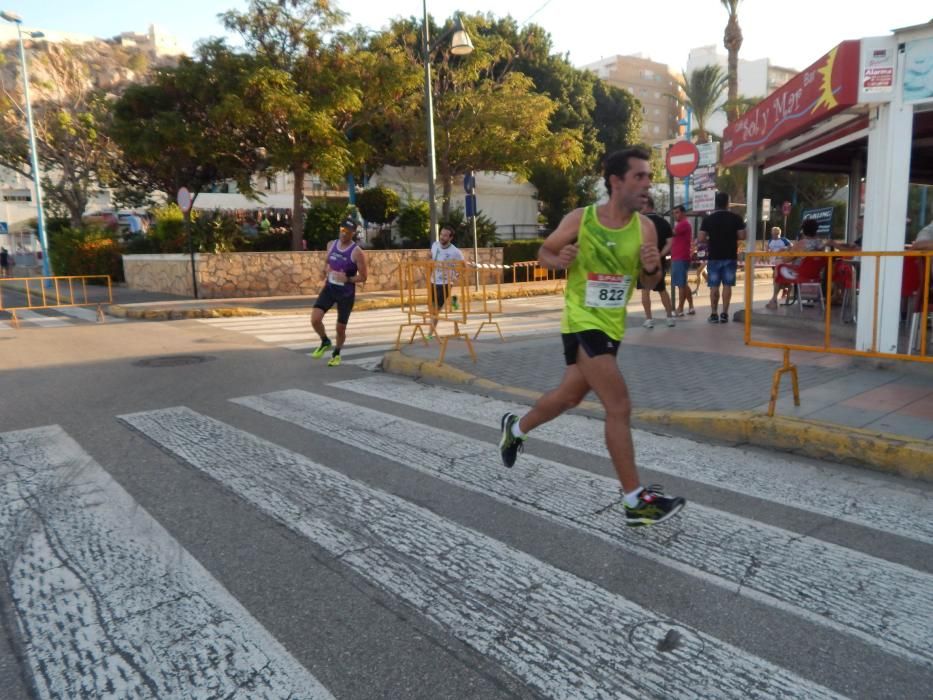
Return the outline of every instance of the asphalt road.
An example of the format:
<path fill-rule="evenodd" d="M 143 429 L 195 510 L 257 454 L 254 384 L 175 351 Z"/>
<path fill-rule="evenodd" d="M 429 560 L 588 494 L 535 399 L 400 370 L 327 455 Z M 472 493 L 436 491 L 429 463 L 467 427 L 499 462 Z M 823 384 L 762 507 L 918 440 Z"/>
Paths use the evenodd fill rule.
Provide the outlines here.
<path fill-rule="evenodd" d="M 645 478 L 687 497 L 690 505 L 675 522 L 643 531 L 623 528 L 610 464 L 601 446 L 601 422 L 571 415 L 536 433 L 513 471 L 497 464 L 498 419 L 508 400 L 408 382 L 349 364 L 332 370 L 300 353 L 214 324 L 181 320 L 25 328 L 0 336 L 0 554 L 4 584 L 0 589 L 0 684 L 4 697 L 335 697 L 339 698 L 672 697 L 920 698 L 933 680 L 933 509 L 930 486 L 835 465 L 639 432 L 635 441 Z"/>

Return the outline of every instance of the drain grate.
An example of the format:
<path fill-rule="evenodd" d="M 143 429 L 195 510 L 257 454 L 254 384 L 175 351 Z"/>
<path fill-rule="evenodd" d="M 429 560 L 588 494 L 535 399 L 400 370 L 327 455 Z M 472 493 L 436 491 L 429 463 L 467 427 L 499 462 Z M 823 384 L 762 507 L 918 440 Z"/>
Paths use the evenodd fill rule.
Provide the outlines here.
<path fill-rule="evenodd" d="M 204 355 L 174 355 L 172 356 L 167 356 L 148 358 L 134 362 L 133 365 L 140 367 L 172 367 L 197 364 L 212 361 L 215 357 Z"/>

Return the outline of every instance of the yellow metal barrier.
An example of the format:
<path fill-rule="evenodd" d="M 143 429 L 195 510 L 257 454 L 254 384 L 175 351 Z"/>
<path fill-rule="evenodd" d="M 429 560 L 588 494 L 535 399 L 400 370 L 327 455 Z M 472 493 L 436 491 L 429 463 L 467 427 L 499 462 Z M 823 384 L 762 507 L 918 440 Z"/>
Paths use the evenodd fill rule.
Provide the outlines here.
<path fill-rule="evenodd" d="M 822 344 L 788 343 L 756 340 L 752 338 L 753 298 L 753 285 L 745 284 L 745 312 L 744 341 L 748 346 L 780 349 L 783 353 L 783 364 L 773 376 L 768 416 L 774 415 L 781 376 L 790 373 L 795 405 L 800 405 L 797 370 L 790 360 L 791 350 L 836 354 L 888 360 L 893 359 L 933 363 L 933 356 L 928 356 L 927 331 L 926 327 L 930 312 L 931 268 L 933 264 L 933 251 L 870 252 L 855 251 L 812 252 L 748 253 L 748 259 L 754 262 L 756 258 L 794 259 L 803 258 L 826 258 L 825 277 L 819 284 L 825 300 L 823 338 Z M 834 277 L 837 273 L 835 262 L 846 261 L 850 264 L 845 282 L 854 300 L 858 298 L 860 282 L 855 263 L 859 265 L 866 259 L 872 259 L 874 272 L 870 285 L 861 284 L 862 291 L 869 291 L 872 301 L 871 350 L 861 350 L 834 345 L 831 336 L 833 287 Z M 879 289 L 881 269 L 880 259 L 887 257 L 903 258 L 905 262 L 902 275 L 910 275 L 910 282 L 917 285 L 908 301 L 907 318 L 907 339 L 906 352 L 884 353 L 878 351 Z M 915 328 L 919 333 L 919 354 L 913 354 Z M 907 263 L 917 258 L 921 269 L 917 275 L 916 264 Z M 916 302 L 911 301 L 914 292 L 918 295 L 919 309 Z M 906 283 L 902 277 L 902 291 Z M 789 287 L 795 284 L 788 281 Z"/>
<path fill-rule="evenodd" d="M 561 291 L 565 279 L 560 277 L 558 271 L 545 268 L 536 260 L 511 263 L 513 284 L 520 285 L 520 293 L 531 295 L 533 287 L 529 286 L 533 283 L 549 282 L 553 283 L 553 292 Z"/>
<path fill-rule="evenodd" d="M 453 327 L 452 332 L 444 333 L 436 331 L 441 348 L 438 364 L 443 364 L 449 340 L 458 338 L 464 340 L 475 363 L 476 355 L 469 334 L 460 328 L 472 318 L 484 317 L 472 339 L 475 339 L 487 326 L 494 327 L 502 340 L 501 328 L 492 316 L 501 313 L 501 266 L 473 266 L 462 261 L 446 262 L 417 260 L 404 262 L 398 267 L 401 311 L 407 316 L 407 322 L 400 324 L 396 340 L 396 349 L 400 348 L 403 330 L 408 327 L 412 328 L 408 343 L 412 344 L 418 334 L 427 346 L 428 340 L 423 329 L 426 324 L 430 329 L 433 318 L 438 323 L 450 323 Z M 436 298 L 435 273 L 448 282 L 448 289 L 443 304 L 439 305 Z"/>
<path fill-rule="evenodd" d="M 0 287 L 0 311 L 10 311 L 14 327 L 19 327 L 19 321 L 16 311 L 64 307 L 97 306 L 98 322 L 103 322 L 105 318 L 102 308 L 103 304 L 112 304 L 111 279 L 109 275 L 87 275 L 83 276 L 60 276 L 3 278 Z M 107 300 L 90 300 L 88 296 L 88 283 L 98 281 L 97 287 L 106 285 Z M 8 298 L 4 299 L 4 291 L 10 292 L 10 288 L 25 296 L 25 303 L 9 303 Z"/>

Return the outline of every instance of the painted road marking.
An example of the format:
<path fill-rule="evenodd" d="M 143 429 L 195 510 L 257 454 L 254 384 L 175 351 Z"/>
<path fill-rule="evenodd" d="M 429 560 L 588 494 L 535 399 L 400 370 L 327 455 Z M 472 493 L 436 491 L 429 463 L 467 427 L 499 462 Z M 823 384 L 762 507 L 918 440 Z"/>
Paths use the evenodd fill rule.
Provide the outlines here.
<path fill-rule="evenodd" d="M 201 323 L 248 335 L 263 342 L 302 352 L 310 351 L 320 343 L 310 325 L 307 313 L 243 318 L 196 319 Z M 401 324 L 405 322 L 406 316 L 396 308 L 390 309 L 363 311 L 353 314 L 348 333 L 348 340 L 352 346 L 375 345 L 393 347 Z M 497 318 L 503 333 L 511 337 L 539 334 L 555 330 L 559 322 L 560 308 L 543 308 L 537 313 L 525 313 L 521 315 L 504 314 Z M 470 333 L 478 326 L 479 320 L 473 319 L 460 327 Z M 408 340 L 412 328 L 403 329 L 403 342 Z M 485 337 L 494 337 L 491 332 Z M 442 323 L 442 328 L 450 325 Z"/>
<path fill-rule="evenodd" d="M 900 483 L 895 491 L 884 481 L 871 476 L 835 475 L 815 465 L 798 461 L 786 454 L 772 455 L 762 452 L 705 444 L 634 429 L 633 434 L 639 463 L 645 468 L 748 495 L 933 545 L 933 500 L 925 493 Z M 498 418 L 508 411 L 523 415 L 528 406 L 388 376 L 338 382 L 333 386 L 367 396 L 400 403 L 434 413 L 449 413 L 453 405 L 456 418 L 498 429 Z M 566 414 L 535 430 L 529 440 L 557 444 L 608 459 L 604 443 L 604 421 L 578 415 Z"/>
<path fill-rule="evenodd" d="M 302 456 L 186 408 L 180 407 L 121 416 L 122 420 L 173 455 L 215 479 L 276 520 L 313 541 L 376 586 L 413 606 L 420 614 L 501 665 L 543 695 L 554 698 L 725 697 L 787 698 L 836 698 L 833 692 L 703 633 L 657 615 L 599 587 L 397 497 L 369 487 Z M 681 644 L 663 653 L 656 648 L 672 628 L 681 635 Z"/>
<path fill-rule="evenodd" d="M 97 323 L 98 319 L 97 311 L 89 308 L 81 307 L 56 307 L 55 310 L 64 315 L 76 318 L 80 320 Z M 104 323 L 116 323 L 125 322 L 126 318 L 114 317 L 109 315 L 105 317 Z"/>
<path fill-rule="evenodd" d="M 39 698 L 114 697 L 276 697 L 329 698 L 333 697 L 182 547 L 57 425 L 0 434 L 0 551 L 12 601 L 12 610 Z"/>
<path fill-rule="evenodd" d="M 18 309 L 17 316 L 20 322 L 43 327 L 58 327 L 71 325 L 71 322 L 58 317 L 44 315 L 28 309 Z"/>
<path fill-rule="evenodd" d="M 666 527 L 633 530 L 624 524 L 616 480 L 524 454 L 513 469 L 503 469 L 494 445 L 353 404 L 299 390 L 288 390 L 257 396 L 241 397 L 234 402 L 439 478 L 604 539 L 616 545 L 755 600 L 801 616 L 808 621 L 859 637 L 865 642 L 902 657 L 933 667 L 933 642 L 928 625 L 933 616 L 933 576 L 830 543 L 693 503 Z M 445 412 L 454 414 L 454 403 Z"/>

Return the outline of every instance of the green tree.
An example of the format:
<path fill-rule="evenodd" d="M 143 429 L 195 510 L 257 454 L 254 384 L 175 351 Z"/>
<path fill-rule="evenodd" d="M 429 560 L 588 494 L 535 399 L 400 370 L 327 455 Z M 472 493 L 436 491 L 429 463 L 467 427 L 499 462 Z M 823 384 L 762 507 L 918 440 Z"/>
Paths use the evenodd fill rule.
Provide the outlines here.
<path fill-rule="evenodd" d="M 638 100 L 630 92 L 608 84 L 599 79 L 594 86 L 595 107 L 593 113 L 593 121 L 603 153 L 610 153 L 639 143 L 641 139 L 642 116 Z"/>
<path fill-rule="evenodd" d="M 706 125 L 711 116 L 717 109 L 726 88 L 727 77 L 718 65 L 709 65 L 698 69 L 688 74 L 684 71 L 683 104 L 692 110 L 692 118 L 696 124 L 691 135 L 697 136 L 700 142 L 705 142 L 710 134 L 706 129 Z"/>
<path fill-rule="evenodd" d="M 537 92 L 531 78 L 515 69 L 508 61 L 514 52 L 491 18 L 476 14 L 465 21 L 476 49 L 468 56 L 452 58 L 443 46 L 434 47 L 431 57 L 437 171 L 442 184 L 443 218 L 449 215 L 451 194 L 455 175 L 474 170 L 510 171 L 528 178 L 536 164 L 549 163 L 564 167 L 579 163 L 582 158 L 582 130 L 573 128 L 551 129 L 551 119 L 560 106 L 556 100 Z M 408 115 L 407 125 L 397 135 L 394 145 L 395 155 L 402 164 L 424 164 L 426 155 L 424 109 Z M 420 20 L 412 19 L 395 21 L 388 31 L 395 45 L 404 49 L 411 65 L 418 68 L 422 62 Z M 446 28 L 433 26 L 431 36 L 442 36 Z"/>
<path fill-rule="evenodd" d="M 246 50 L 255 56 L 256 67 L 246 79 L 241 94 L 228 95 L 225 108 L 227 119 L 252 135 L 264 149 L 271 168 L 289 171 L 293 178 L 292 249 L 300 250 L 304 230 L 303 209 L 305 175 L 313 171 L 329 182 L 336 182 L 351 168 L 352 160 L 346 133 L 339 125 L 362 106 L 359 88 L 343 80 L 344 55 L 341 47 L 327 39 L 327 35 L 342 21 L 343 15 L 327 0 L 252 0 L 246 12 L 228 11 L 222 15 L 224 26 L 241 34 Z"/>
<path fill-rule="evenodd" d="M 110 109 L 103 91 L 89 89 L 91 74 L 74 47 L 65 45 L 33 54 L 36 65 L 31 73 L 33 121 L 43 189 L 52 212 L 66 212 L 72 227 L 80 227 L 82 216 L 92 195 L 102 186 L 109 183 L 119 152 L 106 133 Z M 0 72 L 0 164 L 27 177 L 32 177 L 22 93 L 21 75 L 15 75 L 10 85 L 5 83 Z M 45 76 L 41 84 L 36 84 L 36 76 Z"/>
<path fill-rule="evenodd" d="M 727 119 L 730 124 L 740 115 L 737 108 L 738 92 L 738 54 L 743 42 L 743 35 L 738 20 L 737 10 L 741 0 L 719 0 L 728 13 L 728 21 L 724 32 L 723 43 L 727 51 L 728 68 L 727 73 L 728 88 L 727 97 L 730 108 L 726 110 Z"/>
<path fill-rule="evenodd" d="M 146 193 L 155 190 L 163 192 L 171 201 L 179 188 L 186 187 L 195 195 L 226 179 L 235 179 L 241 192 L 252 193 L 250 178 L 261 156 L 250 144 L 250 134 L 226 118 L 224 109 L 229 95 L 238 93 L 249 68 L 249 60 L 230 54 L 221 43 L 216 42 L 200 47 L 197 59 L 183 59 L 177 67 L 156 71 L 151 84 L 140 84 L 129 87 L 113 106 L 113 120 L 110 133 L 123 151 L 123 160 L 117 167 L 119 180 L 125 190 Z"/>
<path fill-rule="evenodd" d="M 400 201 L 397 193 L 387 187 L 375 187 L 364 190 L 358 197 L 356 203 L 360 213 L 366 221 L 383 225 L 390 223 L 398 216 L 400 208 Z"/>

